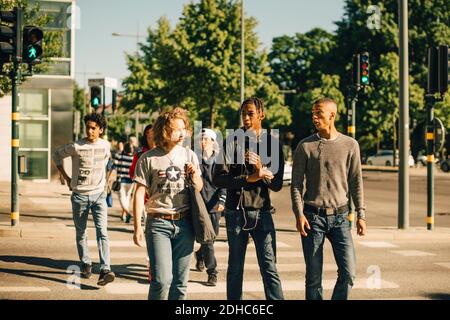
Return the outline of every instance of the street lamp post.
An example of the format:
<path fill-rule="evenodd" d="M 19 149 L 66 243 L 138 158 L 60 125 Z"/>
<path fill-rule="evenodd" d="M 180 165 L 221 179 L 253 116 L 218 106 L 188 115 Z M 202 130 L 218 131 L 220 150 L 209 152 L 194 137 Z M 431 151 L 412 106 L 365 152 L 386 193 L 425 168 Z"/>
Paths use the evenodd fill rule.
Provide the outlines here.
<path fill-rule="evenodd" d="M 140 36 L 139 28 L 139 24 L 138 23 L 137 32 L 138 33 L 133 34 L 129 34 L 114 32 L 110 35 L 117 37 L 123 37 L 132 38 L 136 38 L 136 52 L 139 52 L 139 41 L 141 38 L 145 38 L 142 36 Z"/>

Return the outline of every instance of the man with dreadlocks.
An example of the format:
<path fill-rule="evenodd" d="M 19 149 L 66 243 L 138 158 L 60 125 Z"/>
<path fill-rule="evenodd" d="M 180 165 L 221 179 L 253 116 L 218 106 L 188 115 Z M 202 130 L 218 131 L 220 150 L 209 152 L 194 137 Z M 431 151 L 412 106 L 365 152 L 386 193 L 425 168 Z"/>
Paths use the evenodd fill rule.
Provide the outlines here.
<path fill-rule="evenodd" d="M 250 234 L 254 241 L 261 273 L 264 285 L 266 300 L 284 300 L 280 279 L 276 267 L 276 250 L 275 229 L 272 217 L 272 208 L 269 193 L 269 189 L 276 192 L 281 190 L 283 181 L 284 161 L 283 153 L 278 140 L 262 128 L 262 122 L 265 117 L 263 100 L 257 98 L 250 98 L 244 101 L 240 109 L 243 127 L 234 134 L 227 137 L 225 158 L 222 164 L 216 162 L 213 171 L 213 182 L 218 188 L 227 188 L 227 196 L 225 206 L 225 216 L 229 249 L 227 277 L 227 300 L 238 300 L 242 299 L 243 278 L 245 255 Z M 271 153 L 270 159 L 266 155 L 265 150 Z"/>

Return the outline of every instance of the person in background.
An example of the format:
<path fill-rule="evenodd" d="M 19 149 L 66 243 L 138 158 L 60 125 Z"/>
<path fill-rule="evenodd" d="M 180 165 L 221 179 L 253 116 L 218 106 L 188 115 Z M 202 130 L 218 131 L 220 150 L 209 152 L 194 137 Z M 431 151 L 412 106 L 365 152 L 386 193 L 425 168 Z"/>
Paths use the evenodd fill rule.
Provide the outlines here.
<path fill-rule="evenodd" d="M 134 180 L 136 165 L 139 158 L 146 152 L 152 149 L 156 146 L 154 141 L 153 134 L 152 125 L 150 124 L 145 127 L 141 143 L 141 147 L 138 152 L 134 155 L 132 164 L 129 171 L 129 175 L 132 180 Z M 151 270 L 149 261 L 149 257 L 147 255 L 147 262 L 148 278 L 150 283 L 152 277 L 151 274 Z M 145 226 L 146 215 L 145 208 L 144 205 L 142 213 L 142 220 Z M 148 196 L 149 195 L 145 194 L 144 204 L 146 204 L 148 200 Z"/>
<path fill-rule="evenodd" d="M 203 129 L 201 135 L 201 140 L 200 142 L 202 153 L 200 157 L 200 167 L 202 174 L 203 184 L 203 188 L 201 192 L 202 197 L 205 203 L 213 226 L 217 236 L 219 233 L 219 224 L 221 215 L 225 208 L 226 194 L 226 189 L 216 187 L 212 181 L 212 176 L 213 166 L 219 151 L 217 141 L 216 143 L 217 135 L 212 129 Z M 216 286 L 217 282 L 217 261 L 214 252 L 214 243 L 212 240 L 211 242 L 202 244 L 199 250 L 195 252 L 196 264 L 196 269 L 199 271 L 203 271 L 206 265 L 208 278 L 206 285 L 211 286 Z"/>
<path fill-rule="evenodd" d="M 120 183 L 121 186 L 119 192 L 119 201 L 121 206 L 122 212 L 122 220 L 129 224 L 132 216 L 131 214 L 130 205 L 131 196 L 133 189 L 133 182 L 129 175 L 129 171 L 131 166 L 135 151 L 134 146 L 130 143 L 125 143 L 124 149 L 122 153 L 117 153 L 114 158 L 114 168 L 117 173 L 117 179 Z"/>

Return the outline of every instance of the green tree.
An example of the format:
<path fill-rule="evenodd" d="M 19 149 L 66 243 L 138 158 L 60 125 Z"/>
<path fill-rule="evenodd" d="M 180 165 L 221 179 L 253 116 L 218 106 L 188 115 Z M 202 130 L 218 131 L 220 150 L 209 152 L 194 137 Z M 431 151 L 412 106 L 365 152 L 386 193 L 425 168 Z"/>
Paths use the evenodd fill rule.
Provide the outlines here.
<path fill-rule="evenodd" d="M 354 53 L 368 51 L 370 55 L 372 73 L 371 80 L 371 86 L 366 96 L 361 97 L 357 112 L 358 117 L 357 135 L 361 137 L 361 141 L 364 148 L 369 148 L 373 150 L 377 147 L 392 148 L 395 135 L 393 125 L 398 117 L 399 78 L 397 53 L 399 49 L 398 36 L 398 1 L 390 0 L 379 2 L 364 0 L 345 0 L 345 13 L 341 21 L 337 22 L 336 41 L 336 48 L 332 54 L 336 62 L 336 73 L 341 76 L 341 91 L 344 92 L 351 80 L 351 60 Z M 431 1 L 409 0 L 409 32 L 410 84 L 410 114 L 413 122 L 420 123 L 424 121 L 424 91 L 426 87 L 427 69 L 427 47 L 450 43 L 450 2 L 443 0 Z M 367 25 L 370 14 L 366 11 L 370 5 L 378 5 L 381 10 L 381 29 L 369 29 Z M 422 146 L 423 137 L 418 138 L 414 136 L 412 140 L 412 149 L 417 151 L 417 146 Z M 450 104 L 442 108 L 450 108 Z M 450 114 L 444 110 L 443 114 Z"/>
<path fill-rule="evenodd" d="M 174 30 L 171 30 L 167 19 L 162 18 L 155 30 L 149 29 L 147 43 L 142 46 L 143 56 L 129 57 L 129 69 L 132 74 L 125 80 L 125 99 L 128 109 L 141 105 L 147 111 L 161 110 L 165 105 L 180 104 L 188 108 L 192 119 L 205 119 L 209 126 L 224 129 L 238 124 L 239 120 L 238 114 L 240 94 L 240 3 L 228 0 L 202 0 L 197 3 L 192 3 L 185 5 L 182 16 Z M 266 100 L 267 122 L 274 126 L 288 125 L 291 121 L 289 109 L 284 106 L 278 87 L 272 82 L 269 76 L 271 71 L 267 58 L 267 52 L 258 50 L 259 44 L 255 31 L 256 20 L 251 17 L 245 19 L 245 55 L 246 65 L 245 76 L 246 96 L 259 95 Z"/>

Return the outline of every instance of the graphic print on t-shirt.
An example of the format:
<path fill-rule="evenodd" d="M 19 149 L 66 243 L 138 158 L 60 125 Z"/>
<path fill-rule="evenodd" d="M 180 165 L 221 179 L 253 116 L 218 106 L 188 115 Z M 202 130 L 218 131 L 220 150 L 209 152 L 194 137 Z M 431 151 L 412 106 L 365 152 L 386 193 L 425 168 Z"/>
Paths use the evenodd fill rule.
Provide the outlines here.
<path fill-rule="evenodd" d="M 184 180 L 185 176 L 185 171 L 176 166 L 172 165 L 165 170 L 158 170 L 158 176 L 160 180 L 158 186 L 159 192 L 169 194 L 176 194 L 182 192 L 185 188 Z"/>
<path fill-rule="evenodd" d="M 79 155 L 79 161 L 78 184 L 79 186 L 88 185 L 98 185 L 101 181 L 105 169 L 104 165 L 105 161 L 106 149 L 104 148 L 95 148 L 93 149 L 80 149 L 78 153 Z"/>

